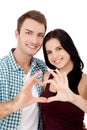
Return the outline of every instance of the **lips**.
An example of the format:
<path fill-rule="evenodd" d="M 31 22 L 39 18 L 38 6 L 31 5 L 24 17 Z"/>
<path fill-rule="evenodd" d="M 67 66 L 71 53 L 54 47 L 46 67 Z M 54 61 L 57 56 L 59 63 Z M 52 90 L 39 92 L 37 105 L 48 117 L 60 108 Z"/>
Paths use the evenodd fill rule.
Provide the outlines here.
<path fill-rule="evenodd" d="M 33 49 L 37 48 L 37 46 L 29 46 L 29 48 Z"/>
<path fill-rule="evenodd" d="M 39 46 L 34 45 L 36 46 L 32 45 L 28 45 L 27 43 L 28 48 L 33 49 L 35 49 Z"/>
<path fill-rule="evenodd" d="M 55 62 L 56 64 L 61 62 L 63 58 L 58 59 L 54 60 L 54 64 Z"/>

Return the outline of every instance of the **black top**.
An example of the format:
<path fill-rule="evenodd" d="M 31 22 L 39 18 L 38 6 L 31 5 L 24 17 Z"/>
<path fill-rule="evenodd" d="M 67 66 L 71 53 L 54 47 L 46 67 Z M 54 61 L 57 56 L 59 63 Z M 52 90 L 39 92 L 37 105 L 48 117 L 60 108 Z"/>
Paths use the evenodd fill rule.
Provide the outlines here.
<path fill-rule="evenodd" d="M 41 110 L 43 113 L 45 121 L 44 126 L 44 130 L 83 130 L 82 125 L 83 127 L 84 113 L 80 108 L 79 108 L 73 104 L 68 102 L 54 101 L 55 102 L 47 103 L 40 103 L 41 109 Z M 78 84 L 82 76 L 82 74 L 81 70 L 80 70 L 76 68 L 75 68 L 66 76 L 68 76 L 69 86 L 72 91 L 77 94 L 78 94 L 77 88 L 78 86 Z M 45 91 L 43 92 L 41 96 L 47 97 L 54 96 L 56 93 L 50 91 L 49 88 L 50 84 L 47 84 Z M 53 77 L 51 74 L 49 78 L 53 78 Z"/>

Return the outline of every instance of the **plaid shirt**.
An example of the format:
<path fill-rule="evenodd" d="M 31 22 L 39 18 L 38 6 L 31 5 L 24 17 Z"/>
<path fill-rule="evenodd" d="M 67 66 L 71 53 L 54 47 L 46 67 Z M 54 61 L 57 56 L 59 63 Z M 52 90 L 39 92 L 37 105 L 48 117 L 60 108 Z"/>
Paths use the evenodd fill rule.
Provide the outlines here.
<path fill-rule="evenodd" d="M 20 67 L 16 62 L 13 56 L 12 51 L 11 51 L 8 56 L 4 57 L 5 58 L 0 59 L 0 102 L 4 102 L 9 101 L 15 98 L 19 92 L 24 83 L 24 72 L 23 68 Z M 22 111 L 21 110 L 16 112 L 15 112 L 5 118 L 1 119 L 0 122 L 0 130 L 19 130 L 17 129 L 20 124 Z M 31 67 L 31 76 L 36 73 L 40 70 L 42 70 L 44 73 L 47 69 L 45 63 L 41 60 L 34 57 L 32 58 Z M 36 83 L 36 87 L 38 91 L 39 96 L 41 92 L 41 87 L 37 84 Z M 40 123 L 39 126 L 38 130 L 42 130 Z M 40 78 L 38 79 L 42 79 L 42 75 L 38 77 Z M 40 116 L 41 118 L 41 115 Z M 41 119 L 40 120 L 41 122 Z"/>

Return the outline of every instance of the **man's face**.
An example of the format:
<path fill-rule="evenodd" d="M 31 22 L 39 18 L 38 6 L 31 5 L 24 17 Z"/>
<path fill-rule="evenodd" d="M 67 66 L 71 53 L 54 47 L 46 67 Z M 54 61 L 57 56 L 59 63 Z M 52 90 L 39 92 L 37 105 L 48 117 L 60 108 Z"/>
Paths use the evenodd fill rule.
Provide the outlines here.
<path fill-rule="evenodd" d="M 30 19 L 26 19 L 23 23 L 20 31 L 20 35 L 17 30 L 16 32 L 16 36 L 18 40 L 18 44 L 17 49 L 18 47 L 22 54 L 23 54 L 31 56 L 31 57 L 36 54 L 39 49 L 40 49 L 42 45 L 45 32 L 45 28 L 43 24 L 40 23 L 35 21 L 36 20 Z"/>

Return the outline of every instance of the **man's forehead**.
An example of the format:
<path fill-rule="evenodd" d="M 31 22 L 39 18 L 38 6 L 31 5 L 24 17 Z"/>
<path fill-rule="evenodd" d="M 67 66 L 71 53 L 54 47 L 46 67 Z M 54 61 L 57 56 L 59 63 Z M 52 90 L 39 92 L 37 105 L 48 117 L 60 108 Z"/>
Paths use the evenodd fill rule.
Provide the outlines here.
<path fill-rule="evenodd" d="M 23 28 L 30 30 L 34 32 L 35 31 L 42 33 L 45 33 L 45 28 L 44 24 L 38 22 L 32 19 L 27 19 L 23 22 L 22 27 Z"/>

